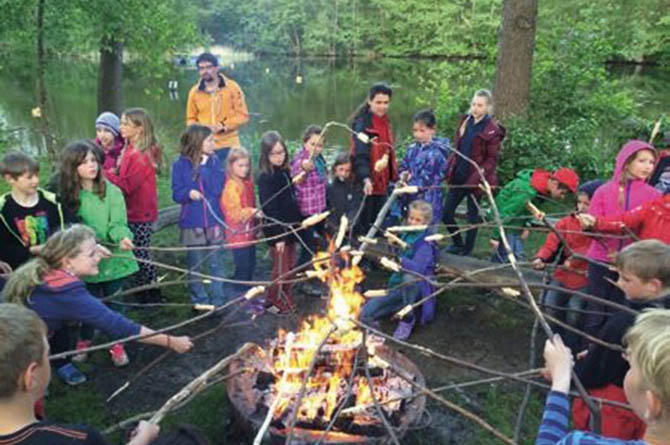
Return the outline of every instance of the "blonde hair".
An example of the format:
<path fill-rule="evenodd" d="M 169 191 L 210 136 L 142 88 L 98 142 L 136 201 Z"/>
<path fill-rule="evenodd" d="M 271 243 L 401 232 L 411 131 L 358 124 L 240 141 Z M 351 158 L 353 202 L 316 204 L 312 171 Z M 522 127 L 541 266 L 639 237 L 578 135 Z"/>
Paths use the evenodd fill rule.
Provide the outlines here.
<path fill-rule="evenodd" d="M 16 304 L 5 303 L 0 305 L 0 400 L 12 397 L 19 388 L 18 384 L 19 378 L 23 375 L 30 364 L 36 362 L 47 367 L 49 363 L 42 363 L 45 350 L 45 339 L 47 332 L 46 326 L 36 313 L 26 308 Z"/>
<path fill-rule="evenodd" d="M 670 412 L 670 310 L 664 309 L 648 309 L 636 318 L 636 322 L 624 336 L 623 343 L 628 347 L 628 353 L 632 356 L 640 371 L 644 383 L 661 401 L 663 405 L 663 417 L 667 419 Z"/>
<path fill-rule="evenodd" d="M 230 149 L 229 153 L 226 159 L 227 164 L 226 167 L 226 175 L 232 175 L 232 167 L 234 163 L 241 159 L 250 159 L 250 154 L 245 148 L 241 147 L 237 147 Z M 251 177 L 251 163 L 250 165 L 250 169 L 248 177 Z"/>
<path fill-rule="evenodd" d="M 664 288 L 670 288 L 670 247 L 659 240 L 649 239 L 636 242 L 627 246 L 621 251 L 617 253 L 615 260 L 615 266 L 621 271 L 629 272 L 645 282 L 647 282 L 652 279 L 658 279 Z"/>
<path fill-rule="evenodd" d="M 96 238 L 94 231 L 88 227 L 80 224 L 76 224 L 50 236 L 42 248 L 38 256 L 23 265 L 11 274 L 2 292 L 4 300 L 11 303 L 25 304 L 36 287 L 42 283 L 44 277 L 48 272 L 60 268 L 64 259 L 75 257 L 81 253 L 83 241 Z"/>
<path fill-rule="evenodd" d="M 424 200 L 414 200 L 409 205 L 409 211 L 413 210 L 419 212 L 423 217 L 426 224 L 430 224 L 432 220 L 433 216 L 433 209 L 431 204 Z"/>

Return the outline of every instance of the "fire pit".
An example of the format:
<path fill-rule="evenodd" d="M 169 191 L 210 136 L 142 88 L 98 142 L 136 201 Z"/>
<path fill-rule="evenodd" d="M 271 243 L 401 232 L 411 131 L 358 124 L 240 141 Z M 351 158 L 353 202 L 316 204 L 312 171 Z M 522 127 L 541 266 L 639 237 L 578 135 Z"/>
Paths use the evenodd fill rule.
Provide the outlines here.
<path fill-rule="evenodd" d="M 402 436 L 409 426 L 421 417 L 425 406 L 425 396 L 415 391 L 412 382 L 419 386 L 425 386 L 425 380 L 417 367 L 403 355 L 384 344 L 382 339 L 369 336 L 363 345 L 363 334 L 351 320 L 357 318 L 364 299 L 354 288 L 362 279 L 362 272 L 356 267 L 340 269 L 331 263 L 329 267 L 324 264 L 317 268 L 317 276 L 329 284 L 330 296 L 326 317 L 309 317 L 297 333 L 280 331 L 277 338 L 270 341 L 265 348 L 257 346 L 231 363 L 230 372 L 235 376 L 227 380 L 227 391 L 241 424 L 259 431 L 265 422 L 270 422 L 268 430 L 274 442 L 282 443 L 292 434 L 293 443 L 305 444 L 320 441 L 325 444 L 388 443 L 388 432 L 379 413 L 378 406 L 398 437 Z M 292 420 L 296 424 L 291 433 L 290 428 Z"/>

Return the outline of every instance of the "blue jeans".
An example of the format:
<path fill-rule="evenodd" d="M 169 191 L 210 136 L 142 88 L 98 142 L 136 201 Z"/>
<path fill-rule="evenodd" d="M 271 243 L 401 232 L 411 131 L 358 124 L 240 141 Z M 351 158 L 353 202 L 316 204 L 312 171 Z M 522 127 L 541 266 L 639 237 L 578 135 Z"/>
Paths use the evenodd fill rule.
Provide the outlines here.
<path fill-rule="evenodd" d="M 251 281 L 252 279 L 256 264 L 256 249 L 254 244 L 253 246 L 231 249 L 235 266 L 235 271 L 233 276 L 233 280 L 244 281 Z M 236 297 L 246 292 L 252 285 L 232 283 L 230 287 L 232 291 L 232 295 Z"/>
<path fill-rule="evenodd" d="M 378 320 L 396 313 L 406 306 L 414 303 L 420 299 L 421 295 L 420 289 L 417 283 L 413 283 L 393 290 L 386 297 L 371 298 L 364 304 L 359 318 L 363 323 L 367 323 Z M 413 323 L 415 319 L 413 310 L 408 315 L 403 318 L 403 321 Z M 414 279 L 410 275 L 409 279 Z"/>
<path fill-rule="evenodd" d="M 510 247 L 516 258 L 520 261 L 525 260 L 525 254 L 523 241 L 518 233 L 514 233 L 506 232 L 507 239 L 509 243 Z M 501 239 L 498 249 L 493 254 L 490 261 L 496 263 L 508 263 L 507 252 L 504 245 Z"/>
<path fill-rule="evenodd" d="M 579 297 L 568 292 L 563 292 L 551 289 L 547 289 L 542 296 L 542 303 L 552 307 L 545 307 L 546 314 L 566 323 L 572 327 L 579 328 L 582 314 L 576 311 L 569 310 L 568 312 L 559 308 L 582 310 L 586 307 L 586 301 Z M 579 335 L 557 325 L 555 329 L 563 338 L 565 344 L 571 347 L 576 346 L 580 339 Z M 552 280 L 550 285 L 555 286 L 562 286 L 558 281 Z M 585 292 L 587 288 L 583 288 L 578 291 Z"/>
<path fill-rule="evenodd" d="M 212 250 L 198 249 L 187 250 L 187 263 L 189 272 L 197 272 L 204 273 L 205 265 L 208 265 L 209 275 L 223 278 L 225 274 L 223 259 L 223 247 Z M 210 291 L 209 297 L 201 277 L 188 273 L 187 280 L 197 280 L 188 284 L 191 302 L 194 304 L 212 304 L 216 306 L 223 305 L 227 299 L 224 293 L 223 282 L 212 280 L 209 285 Z"/>

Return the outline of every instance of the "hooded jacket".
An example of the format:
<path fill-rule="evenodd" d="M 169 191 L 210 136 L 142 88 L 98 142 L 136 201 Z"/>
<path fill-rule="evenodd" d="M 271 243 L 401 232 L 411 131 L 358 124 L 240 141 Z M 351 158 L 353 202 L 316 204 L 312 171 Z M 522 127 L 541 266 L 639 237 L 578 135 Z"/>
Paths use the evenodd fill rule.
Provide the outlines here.
<path fill-rule="evenodd" d="M 219 203 L 224 185 L 224 177 L 221 172 L 220 159 L 216 155 L 209 156 L 205 163 L 198 166 L 198 173 L 195 179 L 191 160 L 181 154 L 172 166 L 171 184 L 172 190 L 172 199 L 181 206 L 179 221 L 179 227 L 183 229 L 208 228 L 221 225 L 219 221 L 224 220 Z M 204 200 L 193 200 L 189 197 L 191 190 L 197 190 L 204 196 Z"/>
<path fill-rule="evenodd" d="M 498 186 L 497 167 L 502 142 L 506 134 L 506 129 L 494 119 L 490 118 L 484 129 L 473 138 L 472 146 L 471 159 L 484 170 L 484 177 L 491 186 Z M 454 152 L 449 159 L 447 165 L 446 180 L 448 184 L 452 184 L 456 167 L 459 162 L 468 162 Z M 459 145 L 462 137 L 461 132 L 461 128 L 470 116 L 469 114 L 461 117 L 456 128 L 453 145 L 456 150 L 460 150 Z M 476 185 L 482 182 L 478 172 L 472 167 L 464 185 Z M 478 189 L 474 189 L 475 194 L 483 193 Z"/>
<path fill-rule="evenodd" d="M 80 279 L 61 270 L 53 270 L 44 277 L 43 284 L 37 286 L 26 302 L 27 307 L 35 311 L 46 324 L 50 334 L 57 331 L 71 321 L 80 322 L 86 325 L 104 332 L 114 338 L 121 338 L 136 335 L 140 332 L 141 326 L 106 307 L 103 303 L 88 292 L 84 284 Z"/>
<path fill-rule="evenodd" d="M 597 218 L 618 215 L 660 197 L 660 192 L 641 179 L 622 179 L 624 174 L 623 170 L 627 160 L 642 150 L 649 150 L 655 153 L 655 149 L 646 142 L 635 140 L 625 143 L 616 158 L 615 170 L 611 180 L 599 187 L 594 194 L 588 212 Z M 633 241 L 629 240 L 594 238 L 591 242 L 588 252 L 588 257 L 602 262 L 611 262 L 611 256 Z M 623 205 L 620 205 L 620 195 L 623 191 Z"/>

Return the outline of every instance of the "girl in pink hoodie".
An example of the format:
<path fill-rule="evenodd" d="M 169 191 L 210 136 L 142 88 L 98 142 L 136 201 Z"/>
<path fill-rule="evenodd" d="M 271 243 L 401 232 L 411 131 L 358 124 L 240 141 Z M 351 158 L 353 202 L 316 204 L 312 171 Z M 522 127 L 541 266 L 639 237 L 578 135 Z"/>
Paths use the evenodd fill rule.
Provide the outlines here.
<path fill-rule="evenodd" d="M 613 178 L 597 189 L 590 203 L 589 213 L 597 217 L 618 215 L 659 197 L 661 193 L 646 182 L 653 171 L 656 159 L 656 150 L 648 143 L 638 140 L 631 140 L 624 144 L 617 156 Z M 618 274 L 603 264 L 592 263 L 588 264 L 588 284 L 587 293 L 625 305 L 625 297 L 622 291 L 612 283 L 617 281 Z M 602 263 L 611 263 L 614 254 L 633 241 L 631 240 L 602 237 L 594 237 L 587 253 L 587 257 Z M 605 319 L 603 315 L 588 314 L 585 319 L 584 330 L 589 333 L 596 334 Z M 594 302 L 589 302 L 587 310 L 600 312 L 607 311 L 607 307 Z"/>

